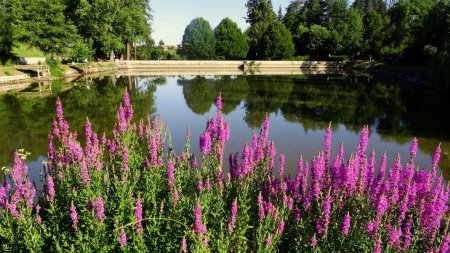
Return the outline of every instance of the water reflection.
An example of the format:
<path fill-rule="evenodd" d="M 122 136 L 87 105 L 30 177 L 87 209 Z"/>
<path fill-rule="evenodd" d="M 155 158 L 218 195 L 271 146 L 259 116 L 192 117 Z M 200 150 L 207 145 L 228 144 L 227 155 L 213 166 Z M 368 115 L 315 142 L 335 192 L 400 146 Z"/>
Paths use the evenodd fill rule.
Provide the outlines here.
<path fill-rule="evenodd" d="M 272 136 L 276 140 L 279 153 L 286 153 L 289 158 L 287 162 L 293 172 L 296 158 L 303 153 L 308 160 L 320 149 L 324 131 L 331 120 L 335 134 L 333 148 L 336 149 L 340 141 L 344 141 L 347 151 L 351 151 L 357 141 L 359 129 L 364 125 L 369 125 L 372 131 L 370 148 L 374 148 L 380 155 L 386 149 L 392 158 L 399 151 L 405 159 L 408 153 L 408 145 L 413 136 L 418 136 L 420 144 L 419 166 L 427 167 L 435 147 L 441 140 L 443 152 L 441 165 L 447 178 L 450 178 L 450 160 L 447 152 L 450 148 L 450 133 L 445 125 L 448 114 L 449 102 L 447 98 L 436 94 L 428 94 L 423 91 L 408 91 L 395 84 L 381 81 L 367 82 L 366 77 L 360 78 L 346 75 L 316 76 L 199 76 L 165 77 L 118 77 L 114 75 L 97 78 L 85 78 L 69 83 L 59 81 L 52 83 L 51 93 L 34 97 L 30 92 L 10 92 L 0 96 L 0 143 L 0 164 L 9 164 L 12 159 L 12 153 L 17 148 L 24 148 L 31 153 L 30 160 L 35 161 L 46 152 L 47 137 L 55 112 L 55 102 L 57 95 L 62 99 L 66 117 L 72 128 L 82 132 L 87 117 L 92 123 L 95 131 L 101 132 L 112 129 L 115 119 L 115 112 L 125 88 L 130 89 L 136 118 L 143 118 L 148 114 L 160 114 L 169 125 L 172 133 L 175 148 L 181 149 L 185 130 L 189 126 L 192 132 L 194 148 L 196 148 L 197 136 L 203 129 L 207 118 L 212 116 L 215 109 L 214 100 L 221 93 L 223 97 L 223 111 L 231 125 L 232 136 L 226 152 L 239 152 L 244 140 L 250 141 L 251 131 L 259 128 L 266 114 L 270 116 L 272 125 Z"/>

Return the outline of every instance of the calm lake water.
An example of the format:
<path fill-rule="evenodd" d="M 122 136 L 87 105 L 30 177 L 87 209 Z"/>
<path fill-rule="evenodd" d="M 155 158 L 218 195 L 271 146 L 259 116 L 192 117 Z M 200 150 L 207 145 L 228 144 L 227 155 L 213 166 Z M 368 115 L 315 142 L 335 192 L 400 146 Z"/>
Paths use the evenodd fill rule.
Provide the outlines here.
<path fill-rule="evenodd" d="M 407 89 L 394 83 L 347 75 L 285 76 L 241 76 L 117 77 L 113 75 L 96 78 L 85 78 L 72 82 L 58 81 L 42 88 L 39 94 L 37 83 L 24 90 L 0 94 L 0 166 L 11 166 L 13 151 L 18 148 L 25 148 L 29 153 L 28 162 L 33 179 L 37 178 L 47 149 L 47 136 L 55 116 L 55 102 L 58 95 L 62 100 L 65 116 L 72 129 L 84 134 L 84 125 L 87 117 L 92 122 L 94 131 L 110 134 L 115 121 L 115 110 L 119 104 L 126 88 L 131 89 L 131 98 L 135 111 L 135 119 L 145 118 L 147 114 L 160 115 L 169 126 L 175 150 L 180 151 L 184 144 L 186 128 L 191 128 L 193 150 L 198 151 L 198 137 L 205 127 L 207 119 L 213 117 L 216 110 L 214 103 L 217 96 L 221 93 L 223 98 L 223 111 L 231 129 L 231 137 L 227 145 L 226 154 L 239 152 L 245 142 L 251 142 L 252 131 L 258 131 L 266 114 L 270 116 L 270 135 L 275 141 L 278 153 L 286 154 L 287 173 L 295 174 L 296 162 L 300 155 L 309 160 L 321 149 L 326 127 L 332 122 L 333 135 L 332 146 L 334 155 L 340 143 L 344 142 L 346 157 L 355 149 L 359 136 L 359 131 L 363 125 L 370 125 L 369 149 L 375 149 L 378 159 L 385 150 L 391 162 L 398 152 L 405 161 L 409 156 L 409 143 L 415 135 L 419 140 L 419 150 L 416 165 L 428 169 L 435 147 L 441 142 L 443 152 L 440 166 L 446 178 L 450 180 L 450 133 L 447 123 L 450 105 L 448 97 L 423 91 Z"/>

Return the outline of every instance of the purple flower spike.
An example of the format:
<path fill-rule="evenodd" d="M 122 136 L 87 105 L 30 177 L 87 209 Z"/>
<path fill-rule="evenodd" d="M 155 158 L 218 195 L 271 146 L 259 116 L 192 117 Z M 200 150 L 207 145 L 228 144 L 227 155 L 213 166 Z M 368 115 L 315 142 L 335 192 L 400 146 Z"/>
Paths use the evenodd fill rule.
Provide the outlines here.
<path fill-rule="evenodd" d="M 284 154 L 280 154 L 279 159 L 279 169 L 278 171 L 281 178 L 283 175 L 285 163 L 285 156 Z"/>
<path fill-rule="evenodd" d="M 222 97 L 219 95 L 217 98 L 216 102 L 216 106 L 219 111 L 223 110 L 222 109 Z"/>
<path fill-rule="evenodd" d="M 317 242 L 316 234 L 314 234 L 310 241 L 310 245 L 313 247 L 315 247 L 316 246 L 318 241 Z"/>
<path fill-rule="evenodd" d="M 73 202 L 71 204 L 70 210 L 70 214 L 72 222 L 73 223 L 72 226 L 75 230 L 77 230 L 78 218 L 78 217 L 77 213 L 76 208 Z"/>
<path fill-rule="evenodd" d="M 174 185 L 175 176 L 174 175 L 174 166 L 173 161 L 169 160 L 168 163 L 167 167 L 168 177 L 169 186 L 173 187 Z"/>
<path fill-rule="evenodd" d="M 382 243 L 381 237 L 380 237 L 376 239 L 375 244 L 373 251 L 373 253 L 382 253 L 381 245 Z"/>
<path fill-rule="evenodd" d="M 432 160 L 432 168 L 437 168 L 438 165 L 440 160 L 441 154 L 441 150 L 440 143 L 439 145 L 436 149 Z"/>
<path fill-rule="evenodd" d="M 231 215 L 228 227 L 230 233 L 232 233 L 234 230 L 236 225 L 237 217 L 238 208 L 237 199 L 235 199 L 232 204 L 231 209 Z"/>
<path fill-rule="evenodd" d="M 348 235 L 351 223 L 351 217 L 348 211 L 344 218 L 342 226 L 341 233 L 345 236 L 347 236 Z"/>
<path fill-rule="evenodd" d="M 206 225 L 203 224 L 202 218 L 201 207 L 199 203 L 196 203 L 194 210 L 194 233 L 202 239 L 204 238 L 206 231 Z"/>
<path fill-rule="evenodd" d="M 441 253 L 445 253 L 449 252 L 450 235 L 445 235 L 447 236 L 444 236 L 443 240 L 440 246 L 439 251 Z"/>
<path fill-rule="evenodd" d="M 135 215 L 136 223 L 136 233 L 140 233 L 142 230 L 142 217 L 143 213 L 142 206 L 142 199 L 140 198 L 139 197 L 136 201 Z"/>
<path fill-rule="evenodd" d="M 418 147 L 418 139 L 415 137 L 412 142 L 411 141 L 409 152 L 410 150 L 410 157 L 411 161 L 415 158 L 417 153 Z"/>
<path fill-rule="evenodd" d="M 179 253 L 183 253 L 187 252 L 187 247 L 188 247 L 186 238 L 184 236 L 183 239 L 182 239 L 180 248 Z"/>
<path fill-rule="evenodd" d="M 119 235 L 119 242 L 120 246 L 126 246 L 127 244 L 127 237 L 125 231 L 122 229 Z"/>
<path fill-rule="evenodd" d="M 104 209 L 104 202 L 102 197 L 100 195 L 96 200 L 96 218 L 101 221 L 103 222 L 105 218 Z"/>
<path fill-rule="evenodd" d="M 55 185 L 52 176 L 48 176 L 47 179 L 47 189 L 48 197 L 51 203 L 53 203 L 54 198 L 56 194 L 55 191 Z"/>
<path fill-rule="evenodd" d="M 328 128 L 327 127 L 325 138 L 324 136 L 323 151 L 325 160 L 325 164 L 328 164 L 329 160 L 330 162 L 331 146 L 331 139 L 332 137 L 331 122 Z"/>

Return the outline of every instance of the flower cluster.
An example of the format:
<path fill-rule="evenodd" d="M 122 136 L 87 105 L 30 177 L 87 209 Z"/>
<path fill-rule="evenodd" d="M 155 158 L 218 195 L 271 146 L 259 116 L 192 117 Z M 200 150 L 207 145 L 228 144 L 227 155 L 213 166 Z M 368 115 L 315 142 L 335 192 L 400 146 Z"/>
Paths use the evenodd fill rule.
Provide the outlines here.
<path fill-rule="evenodd" d="M 19 152 L 14 153 L 14 164 L 7 179 L 0 186 L 0 241 L 3 249 L 19 251 L 73 251 L 74 248 L 97 252 L 167 252 L 332 252 L 346 249 L 356 252 L 448 252 L 450 240 L 448 231 L 450 220 L 448 204 L 449 187 L 439 173 L 439 162 L 442 152 L 441 146 L 437 147 L 429 169 L 418 170 L 414 162 L 419 146 L 418 138 L 412 141 L 408 159 L 404 162 L 397 156 L 390 167 L 386 152 L 377 162 L 377 153 L 367 150 L 370 134 L 369 126 L 362 128 L 359 141 L 353 153 L 346 157 L 342 143 L 335 155 L 331 154 L 332 132 L 331 124 L 326 131 L 322 150 L 310 161 L 299 158 L 295 176 L 285 173 L 285 155 L 277 155 L 274 142 L 269 137 L 269 117 L 265 118 L 259 134 L 253 133 L 250 143 L 244 144 L 241 152 L 229 156 L 229 170 L 223 161 L 225 147 L 230 135 L 230 129 L 221 111 L 223 99 L 219 96 L 216 103 L 217 113 L 208 121 L 199 138 L 201 161 L 190 151 L 190 130 L 186 135 L 186 145 L 179 155 L 174 151 L 160 117 L 146 119 L 135 123 L 129 93 L 125 92 L 123 103 L 118 108 L 116 126 L 100 139 L 88 120 L 85 126 L 84 145 L 78 140 L 78 133 L 71 130 L 64 116 L 61 100 L 56 101 L 56 116 L 48 138 L 48 156 L 42 175 L 43 188 L 37 188 L 28 178 L 28 169 Z"/>

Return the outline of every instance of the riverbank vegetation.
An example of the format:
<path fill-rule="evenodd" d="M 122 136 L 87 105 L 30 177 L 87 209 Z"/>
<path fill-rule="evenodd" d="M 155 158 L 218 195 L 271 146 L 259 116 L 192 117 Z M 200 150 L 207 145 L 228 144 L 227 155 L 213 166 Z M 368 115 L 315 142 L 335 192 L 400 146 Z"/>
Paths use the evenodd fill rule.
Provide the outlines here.
<path fill-rule="evenodd" d="M 20 150 L 14 154 L 14 165 L 9 169 L 8 178 L 0 187 L 0 242 L 3 251 L 77 251 L 130 252 L 159 251 L 182 252 L 284 252 L 301 251 L 328 252 L 340 249 L 345 251 L 364 252 L 371 251 L 448 252 L 450 238 L 447 231 L 449 220 L 447 200 L 449 190 L 437 171 L 442 149 L 437 147 L 429 170 L 416 170 L 414 163 L 419 141 L 415 138 L 410 145 L 410 157 L 402 160 L 398 156 L 390 169 L 386 164 L 387 154 L 382 154 L 379 163 L 375 152 L 368 152 L 369 130 L 362 127 L 359 143 L 351 156 L 341 145 L 337 154 L 331 154 L 332 130 L 326 130 L 322 149 L 313 160 L 308 162 L 299 157 L 296 176 L 284 174 L 285 155 L 276 153 L 275 143 L 269 137 L 269 120 L 265 119 L 259 135 L 254 134 L 251 143 L 243 146 L 242 153 L 230 156 L 229 167 L 224 161 L 224 149 L 232 131 L 222 115 L 222 99 L 218 98 L 216 104 L 217 111 L 199 137 L 201 157 L 194 156 L 190 147 L 191 137 L 188 129 L 186 135 L 186 144 L 179 154 L 171 148 L 170 136 L 161 118 L 133 119 L 134 111 L 127 92 L 118 111 L 112 137 L 106 137 L 93 131 L 92 124 L 87 120 L 83 137 L 71 128 L 65 118 L 61 100 L 57 99 L 56 116 L 48 138 L 48 154 L 38 189 L 30 180 L 25 162 L 26 151 Z"/>

